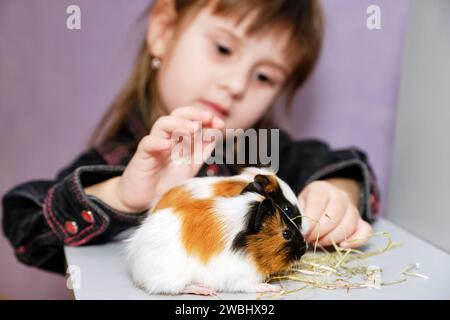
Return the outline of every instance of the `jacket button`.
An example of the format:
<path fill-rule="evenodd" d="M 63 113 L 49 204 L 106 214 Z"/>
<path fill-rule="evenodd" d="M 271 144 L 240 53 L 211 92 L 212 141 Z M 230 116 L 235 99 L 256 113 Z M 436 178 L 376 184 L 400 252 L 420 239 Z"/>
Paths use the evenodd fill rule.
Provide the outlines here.
<path fill-rule="evenodd" d="M 210 164 L 208 167 L 206 172 L 207 176 L 213 176 L 217 174 L 219 170 L 219 166 L 216 164 Z"/>
<path fill-rule="evenodd" d="M 92 223 L 94 222 L 94 218 L 92 212 L 87 210 L 83 210 L 81 213 L 81 215 L 84 221 L 89 222 L 87 223 Z"/>
<path fill-rule="evenodd" d="M 19 254 L 24 254 L 26 251 L 26 247 L 24 245 L 20 246 L 20 247 L 16 249 L 16 252 Z"/>
<path fill-rule="evenodd" d="M 65 223 L 65 227 L 66 231 L 70 234 L 76 234 L 78 231 L 78 226 L 76 222 L 72 221 L 66 221 Z"/>

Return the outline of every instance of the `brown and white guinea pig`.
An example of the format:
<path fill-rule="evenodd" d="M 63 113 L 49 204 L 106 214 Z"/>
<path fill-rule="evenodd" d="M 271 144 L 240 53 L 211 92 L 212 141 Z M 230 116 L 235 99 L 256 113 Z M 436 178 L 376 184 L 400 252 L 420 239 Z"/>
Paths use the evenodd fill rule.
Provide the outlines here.
<path fill-rule="evenodd" d="M 156 203 L 142 224 L 127 242 L 128 260 L 129 270 L 134 283 L 151 294 L 170 294 L 189 293 L 209 295 L 217 291 L 232 292 L 252 292 L 279 291 L 281 287 L 265 283 L 270 275 L 287 269 L 305 253 L 307 246 L 301 231 L 306 225 L 302 221 L 297 198 L 291 188 L 270 170 L 251 167 L 245 169 L 238 175 L 226 177 L 200 177 L 189 179 L 166 192 Z"/>

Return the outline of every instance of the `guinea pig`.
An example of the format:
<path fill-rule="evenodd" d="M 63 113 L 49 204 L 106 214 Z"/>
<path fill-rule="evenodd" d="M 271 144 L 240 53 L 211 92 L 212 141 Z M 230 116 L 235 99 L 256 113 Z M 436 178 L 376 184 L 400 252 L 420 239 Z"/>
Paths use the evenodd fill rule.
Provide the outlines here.
<path fill-rule="evenodd" d="M 135 284 L 150 294 L 177 294 L 186 293 L 206 295 L 215 295 L 216 291 L 229 292 L 261 292 L 282 290 L 279 286 L 265 283 L 270 275 L 286 270 L 304 254 L 307 248 L 302 232 L 302 221 L 297 198 L 291 188 L 269 169 L 251 167 L 245 169 L 238 175 L 226 177 L 198 177 L 187 180 L 169 190 L 160 197 L 143 222 L 127 241 L 128 264 L 130 274 Z"/>

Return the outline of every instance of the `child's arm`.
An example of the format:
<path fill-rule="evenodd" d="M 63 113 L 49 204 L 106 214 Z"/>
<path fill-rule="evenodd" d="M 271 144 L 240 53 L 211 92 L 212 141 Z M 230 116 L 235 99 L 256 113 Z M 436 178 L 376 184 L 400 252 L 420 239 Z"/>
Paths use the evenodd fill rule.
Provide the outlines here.
<path fill-rule="evenodd" d="M 118 197 L 118 193 L 119 185 L 121 181 L 121 177 L 117 176 L 96 184 L 88 187 L 84 189 L 85 193 L 88 195 L 94 196 L 99 199 L 100 199 L 113 208 L 114 208 L 125 213 L 133 214 L 137 213 L 133 209 L 128 207 L 120 201 L 120 197 Z"/>
<path fill-rule="evenodd" d="M 324 179 L 329 183 L 333 185 L 333 186 L 347 194 L 350 200 L 354 205 L 355 207 L 359 208 L 360 188 L 359 184 L 356 180 L 345 178 L 331 178 L 327 179 Z"/>
<path fill-rule="evenodd" d="M 89 243 L 99 243 L 107 241 L 120 232 L 131 226 L 138 224 L 139 220 L 143 215 L 136 214 L 132 215 L 123 213 L 109 206 L 97 198 L 84 193 L 84 188 L 97 183 L 108 180 L 122 174 L 124 166 L 120 165 L 120 156 L 112 150 L 109 154 L 101 154 L 95 150 L 90 150 L 82 155 L 69 166 L 58 174 L 55 180 L 48 180 L 32 181 L 20 184 L 5 194 L 2 199 L 3 211 L 3 232 L 11 243 L 19 260 L 26 264 L 60 273 L 65 273 L 63 245 L 81 245 Z M 105 159 L 112 159 L 117 165 L 108 164 Z"/>
<path fill-rule="evenodd" d="M 22 184 L 7 193 L 3 199 L 3 226 L 5 234 L 12 244 L 19 259 L 28 264 L 54 271 L 63 272 L 63 245 L 75 246 L 90 243 L 104 243 L 131 226 L 138 225 L 150 206 L 153 199 L 181 180 L 194 176 L 202 165 L 202 161 L 179 165 L 171 161 L 171 148 L 175 147 L 170 137 L 174 131 L 181 128 L 194 133 L 203 127 L 207 129 L 223 129 L 224 122 L 212 114 L 188 106 L 178 108 L 168 116 L 161 117 L 153 124 L 150 134 L 142 137 L 133 156 L 126 147 L 129 134 L 119 132 L 117 139 L 103 145 L 99 151 L 92 150 L 84 154 L 71 165 L 59 173 L 55 181 L 34 181 Z M 201 148 L 194 148 L 196 153 L 192 159 L 207 159 L 211 153 L 215 142 L 201 139 L 196 142 Z"/>

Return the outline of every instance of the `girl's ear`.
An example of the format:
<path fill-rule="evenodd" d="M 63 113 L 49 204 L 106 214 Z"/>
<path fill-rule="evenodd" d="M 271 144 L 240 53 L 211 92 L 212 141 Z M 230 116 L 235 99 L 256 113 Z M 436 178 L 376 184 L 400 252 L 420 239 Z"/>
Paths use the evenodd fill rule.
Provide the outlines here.
<path fill-rule="evenodd" d="M 147 45 L 152 56 L 162 58 L 165 54 L 174 34 L 176 18 L 177 18 L 174 1 L 172 0 L 156 0 L 156 2 L 152 8 L 149 18 L 149 23 L 147 31 Z"/>

